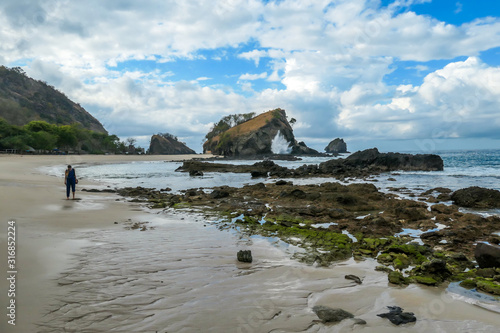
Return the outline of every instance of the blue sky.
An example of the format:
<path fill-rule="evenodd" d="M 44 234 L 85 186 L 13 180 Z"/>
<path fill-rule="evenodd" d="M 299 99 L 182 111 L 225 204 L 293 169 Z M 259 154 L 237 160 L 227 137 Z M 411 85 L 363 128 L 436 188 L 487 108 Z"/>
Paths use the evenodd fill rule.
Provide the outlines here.
<path fill-rule="evenodd" d="M 30 76 L 54 85 L 100 120 L 108 131 L 124 139 L 134 136 L 143 147 L 147 147 L 152 133 L 171 132 L 199 153 L 205 135 L 214 123 L 227 114 L 254 112 L 259 113 L 279 107 L 298 120 L 293 129 L 297 139 L 320 151 L 334 138 L 343 137 L 352 151 L 376 146 L 385 151 L 431 151 L 464 148 L 500 148 L 500 2 L 485 0 L 371 0 L 261 1 L 257 0 L 111 1 L 90 0 L 85 2 L 7 0 L 0 3 L 0 65 L 22 66 Z"/>

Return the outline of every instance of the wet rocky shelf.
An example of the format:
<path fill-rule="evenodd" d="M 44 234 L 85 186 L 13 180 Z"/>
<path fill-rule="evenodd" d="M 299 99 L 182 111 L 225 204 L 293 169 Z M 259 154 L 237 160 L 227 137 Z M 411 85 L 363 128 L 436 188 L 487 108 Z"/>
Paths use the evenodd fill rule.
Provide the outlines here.
<path fill-rule="evenodd" d="M 376 269 L 388 272 L 388 279 L 390 283 L 403 285 L 413 283 L 435 286 L 448 281 L 462 281 L 461 285 L 467 288 L 474 288 L 496 295 L 500 295 L 500 267 L 482 268 L 477 265 L 474 254 L 477 242 L 486 242 L 490 244 L 499 244 L 500 217 L 479 215 L 460 211 L 458 206 L 448 203 L 453 192 L 444 188 L 436 188 L 420 193 L 417 200 L 404 199 L 394 194 L 381 192 L 372 184 L 353 184 L 345 185 L 335 182 L 327 182 L 317 185 L 297 185 L 285 180 L 279 180 L 273 183 L 260 183 L 239 188 L 224 186 L 209 188 L 195 188 L 173 193 L 138 187 L 116 190 L 121 196 L 131 197 L 136 201 L 146 202 L 154 209 L 181 209 L 204 213 L 207 220 L 215 220 L 219 229 L 234 229 L 245 234 L 279 238 L 286 242 L 300 247 L 305 250 L 294 254 L 295 258 L 309 264 L 328 266 L 337 261 L 353 257 L 357 260 L 373 258 L 380 264 Z M 415 232 L 418 236 L 404 234 L 409 230 Z"/>

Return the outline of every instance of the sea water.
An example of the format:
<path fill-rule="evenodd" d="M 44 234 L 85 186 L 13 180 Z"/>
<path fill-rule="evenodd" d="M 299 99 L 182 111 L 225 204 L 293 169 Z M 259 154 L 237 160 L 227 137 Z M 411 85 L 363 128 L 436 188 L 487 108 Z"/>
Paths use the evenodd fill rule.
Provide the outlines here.
<path fill-rule="evenodd" d="M 438 151 L 434 153 L 442 157 L 444 164 L 444 171 L 396 171 L 370 177 L 367 181 L 371 181 L 382 191 L 397 187 L 404 187 L 417 192 L 439 187 L 443 187 L 455 190 L 471 186 L 477 186 L 500 190 L 500 150 L 465 150 L 463 151 Z M 188 173 L 175 171 L 183 162 L 143 161 L 125 163 L 97 165 L 75 165 L 80 179 L 89 179 L 111 187 L 139 186 L 158 189 L 170 188 L 174 191 L 193 188 L 218 186 L 225 185 L 237 187 L 260 182 L 271 182 L 275 180 L 259 178 L 253 178 L 248 174 L 220 173 L 206 173 L 201 177 L 190 177 Z M 273 161 L 278 164 L 290 168 L 296 168 L 305 164 L 317 164 L 335 158 L 343 158 L 348 155 L 337 157 L 303 157 L 297 161 Z M 297 184 L 311 184 L 337 180 L 333 178 L 322 178 L 289 179 Z M 258 160 L 220 160 L 216 163 L 247 164 L 253 164 Z M 48 174 L 59 175 L 66 167 L 60 166 L 45 170 Z M 365 181 L 367 180 L 352 180 L 353 181 Z"/>

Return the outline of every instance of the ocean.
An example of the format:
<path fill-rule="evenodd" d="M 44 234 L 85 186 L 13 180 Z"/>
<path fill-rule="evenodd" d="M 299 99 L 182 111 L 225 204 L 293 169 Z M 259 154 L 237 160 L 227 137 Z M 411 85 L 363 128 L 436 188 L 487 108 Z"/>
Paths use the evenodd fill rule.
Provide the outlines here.
<path fill-rule="evenodd" d="M 453 282 L 446 287 L 427 287 L 413 284 L 404 288 L 388 286 L 386 273 L 374 271 L 377 261 L 370 259 L 359 262 L 350 259 L 326 268 L 307 265 L 291 259 L 292 248 L 278 239 L 241 235 L 234 229 L 219 230 L 216 219 L 205 214 L 144 209 L 148 230 L 144 232 L 120 228 L 113 230 L 90 230 L 77 237 L 90 240 L 92 244 L 76 255 L 77 264 L 62 274 L 61 292 L 41 328 L 40 332 L 50 332 L 53 327 L 64 327 L 69 330 L 85 327 L 92 331 L 195 332 L 399 332 L 403 329 L 409 332 L 495 332 L 500 325 L 500 298 L 464 289 Z M 500 190 L 500 150 L 434 151 L 444 159 L 444 172 L 394 172 L 348 182 L 371 182 L 384 192 L 394 191 L 403 196 L 413 196 L 436 187 L 445 187 L 454 190 L 470 186 L 479 186 Z M 190 177 L 187 173 L 175 172 L 182 162 L 140 162 L 97 165 L 75 164 L 81 187 L 102 189 L 139 186 L 160 189 L 171 188 L 174 193 L 185 189 L 225 185 L 236 186 L 276 180 L 259 178 L 253 180 L 249 174 L 207 173 L 202 177 Z M 311 310 L 317 303 L 346 309 L 368 322 L 364 328 L 347 320 L 331 327 L 312 322 L 317 318 Z M 400 328 L 375 315 L 396 304 L 417 315 L 417 323 Z M 322 162 L 330 158 L 307 157 L 300 161 L 274 161 L 280 165 L 291 167 Z M 251 249 L 254 257 L 253 264 L 238 263 L 235 258 L 238 249 Z M 325 178 L 291 179 L 296 184 L 318 183 L 338 180 Z M 347 273 L 363 277 L 363 285 L 357 285 L 343 278 Z M 42 170 L 49 174 L 60 177 L 65 165 Z M 475 211 L 484 215 L 500 215 L 500 210 Z M 252 164 L 256 161 L 227 161 L 227 163 Z M 100 185 L 85 185 L 87 179 Z"/>

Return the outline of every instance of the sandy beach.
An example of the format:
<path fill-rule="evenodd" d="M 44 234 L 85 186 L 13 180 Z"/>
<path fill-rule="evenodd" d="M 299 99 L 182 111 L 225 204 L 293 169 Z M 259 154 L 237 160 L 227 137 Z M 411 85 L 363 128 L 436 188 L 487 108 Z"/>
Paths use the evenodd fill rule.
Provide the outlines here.
<path fill-rule="evenodd" d="M 15 326 L 9 325 L 4 313 L 0 322 L 0 332 L 37 332 L 35 324 L 40 321 L 44 308 L 57 286 L 54 282 L 64 267 L 70 265 L 70 255 L 77 252 L 88 241 L 78 239 L 78 232 L 82 230 L 111 228 L 116 220 L 132 218 L 136 215 L 143 214 L 140 210 L 134 209 L 133 205 L 115 201 L 115 197 L 98 193 L 90 193 L 80 192 L 81 187 L 93 184 L 85 181 L 79 183 L 77 190 L 77 197 L 83 200 L 65 200 L 64 166 L 68 164 L 76 165 L 88 163 L 113 163 L 146 160 L 180 160 L 201 156 L 199 155 L 176 156 L 102 155 L 71 155 L 67 156 L 53 155 L 30 156 L 12 155 L 0 155 L 0 215 L 2 227 L 0 231 L 0 247 L 3 251 L 0 267 L 5 277 L 7 270 L 7 223 L 15 220 L 16 236 L 16 317 Z M 42 174 L 38 171 L 38 167 L 62 165 L 60 179 Z M 8 282 L 5 278 L 1 280 L 2 305 L 8 304 Z"/>
<path fill-rule="evenodd" d="M 9 283 L 4 277 L 0 285 L 3 312 L 0 323 L 1 332 L 249 332 L 432 332 L 495 332 L 500 324 L 500 315 L 477 305 L 468 303 L 445 291 L 444 287 L 422 287 L 414 284 L 405 288 L 388 286 L 386 273 L 373 271 L 377 262 L 348 260 L 327 268 L 308 266 L 290 259 L 289 254 L 268 240 L 259 238 L 245 239 L 210 226 L 203 218 L 181 213 L 175 215 L 142 209 L 139 204 L 127 202 L 115 194 L 77 191 L 78 200 L 66 200 L 63 180 L 64 166 L 91 163 L 114 163 L 138 160 L 180 160 L 201 155 L 175 156 L 12 156 L 0 156 L 0 214 L 2 228 L 0 232 L 1 269 L 7 276 L 7 233 L 9 221 L 15 221 L 16 235 L 15 326 L 9 324 L 7 313 Z M 319 304 L 342 308 L 367 321 L 367 325 L 357 325 L 350 319 L 330 327 L 314 321 L 318 319 L 311 309 Z M 397 305 L 416 314 L 417 323 L 399 327 L 375 315 L 386 311 L 388 305 Z M 236 262 L 235 254 L 240 248 L 251 248 L 256 259 L 251 265 Z M 147 221 L 150 229 L 145 232 L 126 230 L 127 221 Z M 44 175 L 37 168 L 62 165 L 60 178 Z M 356 274 L 364 279 L 362 286 L 343 278 L 347 274 Z M 96 185 L 82 180 L 79 189 Z"/>

